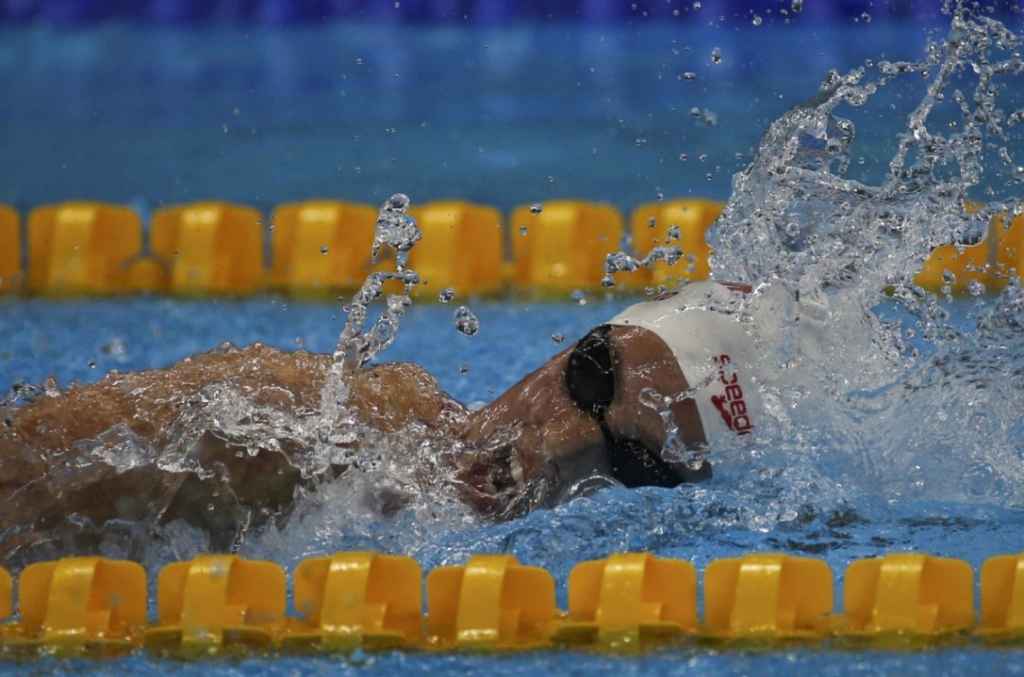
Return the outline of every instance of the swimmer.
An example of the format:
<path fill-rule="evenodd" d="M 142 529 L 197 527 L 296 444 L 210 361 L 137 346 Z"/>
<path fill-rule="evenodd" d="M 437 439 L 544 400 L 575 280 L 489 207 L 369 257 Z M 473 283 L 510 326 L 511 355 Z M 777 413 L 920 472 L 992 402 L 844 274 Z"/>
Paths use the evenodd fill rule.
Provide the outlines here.
<path fill-rule="evenodd" d="M 627 487 L 650 486 L 673 487 L 711 477 L 711 464 L 703 458 L 707 443 L 726 435 L 746 435 L 755 428 L 760 406 L 755 380 L 755 345 L 736 315 L 739 305 L 752 289 L 744 284 L 696 282 L 635 305 L 598 327 L 467 419 L 462 435 L 478 451 L 466 459 L 473 462 L 466 476 L 469 484 L 481 490 L 472 502 L 500 514 L 519 514 L 532 505 L 551 505 L 565 490 L 594 479 L 601 483 L 617 483 Z M 521 430 L 509 444 L 489 454 L 482 452 L 490 435 L 514 425 Z M 669 441 L 670 430 L 679 438 Z M 514 489 L 501 491 L 511 483 Z"/>
<path fill-rule="evenodd" d="M 751 289 L 742 285 L 699 281 L 630 307 L 555 356 L 484 408 L 472 412 L 442 391 L 436 381 L 417 364 L 384 363 L 351 374 L 349 403 L 362 423 L 383 434 L 398 433 L 414 425 L 427 434 L 453 442 L 452 472 L 463 501 L 482 513 L 504 519 L 559 502 L 572 488 L 594 479 L 631 487 L 648 485 L 668 487 L 709 478 L 712 466 L 702 457 L 706 446 L 722 435 L 746 435 L 758 426 L 759 404 L 754 374 L 755 346 L 733 311 Z M 86 535 L 104 524 L 166 524 L 180 519 L 207 532 L 212 548 L 231 549 L 248 528 L 285 518 L 297 494 L 346 471 L 340 462 L 314 475 L 301 471 L 302 435 L 259 441 L 231 439 L 214 425 L 202 426 L 218 393 L 210 384 L 229 382 L 255 406 L 254 418 L 282 411 L 314 418 L 332 357 L 301 352 L 287 353 L 258 344 L 242 349 L 223 349 L 188 358 L 166 369 L 109 375 L 97 383 L 43 392 L 26 404 L 8 408 L 0 425 L 0 562 L 77 530 Z M 401 496 L 382 499 L 385 512 L 401 502 Z M 74 547 L 89 548 L 85 535 Z M 358 448 L 358 437 L 345 443 Z"/>

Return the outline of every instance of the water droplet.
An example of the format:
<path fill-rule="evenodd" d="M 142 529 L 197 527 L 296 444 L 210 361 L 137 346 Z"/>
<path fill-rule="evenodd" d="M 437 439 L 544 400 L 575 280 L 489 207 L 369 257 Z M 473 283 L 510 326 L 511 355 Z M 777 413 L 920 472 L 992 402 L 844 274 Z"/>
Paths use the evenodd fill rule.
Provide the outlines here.
<path fill-rule="evenodd" d="M 464 374 L 468 373 L 469 369 L 468 365 L 464 364 L 460 366 L 460 374 Z"/>
<path fill-rule="evenodd" d="M 685 81 L 691 81 L 695 80 L 697 76 L 695 72 L 689 71 L 684 72 L 682 76 Z"/>
<path fill-rule="evenodd" d="M 578 305 L 586 305 L 586 296 L 582 290 L 574 290 L 571 295 L 571 300 Z"/>
<path fill-rule="evenodd" d="M 320 248 L 320 252 L 323 254 L 327 254 L 328 252 L 328 247 L 325 245 L 324 245 Z"/>
<path fill-rule="evenodd" d="M 862 22 L 869 23 L 871 20 L 871 15 L 866 12 L 865 12 L 861 14 L 860 19 Z"/>
<path fill-rule="evenodd" d="M 465 306 L 460 306 L 455 312 L 453 316 L 453 321 L 454 325 L 458 331 L 467 336 L 475 336 L 479 331 L 479 320 L 471 310 Z"/>
<path fill-rule="evenodd" d="M 539 203 L 535 203 L 530 206 L 530 210 L 531 214 L 535 215 L 539 215 L 543 210 L 543 206 Z"/>
<path fill-rule="evenodd" d="M 711 54 L 711 59 L 713 64 L 717 65 L 722 62 L 722 55 L 720 47 L 713 47 Z"/>
<path fill-rule="evenodd" d="M 443 303 L 449 303 L 455 298 L 456 294 L 453 288 L 447 287 L 440 292 L 439 297 L 439 301 Z"/>
<path fill-rule="evenodd" d="M 95 368 L 97 363 L 95 359 L 91 359 L 88 361 L 88 365 L 90 369 L 94 369 Z"/>
<path fill-rule="evenodd" d="M 551 340 L 557 345 L 561 345 L 565 343 L 566 338 L 564 334 L 560 332 L 557 332 L 551 336 Z"/>
<path fill-rule="evenodd" d="M 521 236 L 525 236 L 526 235 L 528 231 L 526 226 L 524 225 L 520 225 L 518 231 Z"/>
<path fill-rule="evenodd" d="M 758 15 L 754 15 L 752 19 L 752 24 L 756 27 L 757 27 L 761 26 L 762 22 L 762 18 Z"/>
<path fill-rule="evenodd" d="M 791 5 L 791 9 L 794 13 L 798 13 L 802 12 L 804 3 L 803 0 L 792 0 Z"/>

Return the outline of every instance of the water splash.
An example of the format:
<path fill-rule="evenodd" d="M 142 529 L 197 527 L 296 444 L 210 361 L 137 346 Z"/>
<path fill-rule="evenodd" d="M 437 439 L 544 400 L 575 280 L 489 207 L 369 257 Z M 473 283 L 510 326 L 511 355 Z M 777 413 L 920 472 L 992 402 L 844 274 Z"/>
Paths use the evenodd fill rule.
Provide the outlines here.
<path fill-rule="evenodd" d="M 942 243 L 975 241 L 1000 214 L 1021 215 L 1022 203 L 1014 194 L 1013 151 L 1021 146 L 1021 130 L 1001 98 L 1020 105 L 1014 84 L 1024 72 L 1020 38 L 999 22 L 956 7 L 947 37 L 931 44 L 920 62 L 882 62 L 844 74 L 830 73 L 818 94 L 771 124 L 750 166 L 734 178 L 732 197 L 709 232 L 713 277 L 761 281 L 747 308 L 763 355 L 764 391 L 777 428 L 760 437 L 760 449 L 736 449 L 739 458 L 761 455 L 755 465 L 793 474 L 791 468 L 811 466 L 834 487 L 828 495 L 840 496 L 852 486 L 891 499 L 988 501 L 1009 506 L 1024 505 L 1021 433 L 1021 381 L 993 375 L 1020 373 L 1023 353 L 1007 350 L 1021 345 L 1019 283 L 1014 280 L 995 302 L 976 295 L 973 305 L 924 292 L 913 279 L 929 250 Z M 850 116 L 871 107 L 876 99 L 893 106 L 885 91 L 912 92 L 921 80 L 927 83 L 921 100 L 911 109 L 884 176 L 876 180 L 850 176 L 857 129 Z M 821 315 L 828 330 L 808 339 L 806 313 Z M 976 333 L 964 326 L 965 316 L 976 318 Z"/>
<path fill-rule="evenodd" d="M 921 297 L 912 279 L 927 252 L 938 244 L 970 238 L 998 212 L 1016 212 L 1014 200 L 999 200 L 995 189 L 1007 170 L 994 163 L 985 164 L 986 153 L 1004 156 L 1013 148 L 1014 135 L 997 98 L 1009 78 L 1022 74 L 1019 39 L 998 21 L 957 10 L 946 41 L 931 43 L 923 60 L 916 62 L 880 62 L 871 73 L 864 67 L 845 75 L 830 73 L 818 95 L 784 115 L 770 126 L 751 165 L 734 178 L 733 194 L 711 238 L 715 249 L 714 270 L 758 280 L 783 279 L 795 281 L 808 288 L 860 285 L 866 293 L 893 284 L 899 297 Z M 897 138 L 898 146 L 885 177 L 875 184 L 847 178 L 855 132 L 854 122 L 839 115 L 841 107 L 861 108 L 885 88 L 914 87 L 913 79 L 924 79 L 928 86 L 919 104 L 908 114 L 907 130 Z M 985 205 L 973 212 L 969 209 L 978 188 L 984 188 Z M 990 173 L 986 186 L 980 186 L 984 171 Z"/>
<path fill-rule="evenodd" d="M 606 288 L 615 287 L 615 275 L 619 273 L 631 273 L 641 268 L 650 268 L 658 261 L 663 261 L 670 266 L 674 265 L 685 256 L 682 248 L 678 246 L 658 246 L 651 249 L 649 253 L 642 257 L 622 251 L 608 254 L 605 263 L 605 274 L 601 281 L 601 285 Z"/>
<path fill-rule="evenodd" d="M 810 495 L 820 507 L 864 498 L 983 501 L 1005 506 L 1024 506 L 1023 390 L 1024 359 L 1019 278 L 1013 278 L 998 299 L 985 299 L 982 285 L 971 285 L 972 303 L 925 292 L 914 279 L 929 251 L 942 243 L 978 241 L 996 219 L 1005 224 L 1024 212 L 1015 150 L 1024 146 L 1019 80 L 1024 71 L 1021 39 L 997 21 L 950 4 L 951 26 L 946 37 L 934 37 L 920 61 L 869 63 L 846 74 L 829 72 L 818 94 L 780 117 L 767 130 L 751 164 L 734 178 L 732 196 L 708 234 L 713 278 L 753 282 L 756 289 L 735 315 L 758 342 L 762 393 L 769 421 L 750 439 L 724 441 L 707 450 L 719 476 L 757 495 L 773 486 L 765 524 L 791 517 Z M 858 124 L 870 128 L 872 114 L 891 116 L 901 105 L 906 111 L 906 130 L 898 136 L 883 175 L 873 177 L 856 162 Z M 642 257 L 625 245 L 606 259 L 603 286 L 612 287 L 618 274 L 629 274 L 662 259 L 673 266 L 684 257 L 670 239 Z M 690 467 L 704 458 L 681 447 L 669 409 L 673 394 L 648 393 L 641 402 L 661 415 L 668 439 L 663 455 Z"/>
<path fill-rule="evenodd" d="M 401 318 L 411 304 L 410 293 L 419 282 L 418 274 L 407 267 L 408 253 L 423 236 L 414 219 L 408 214 L 409 198 L 401 193 L 392 196 L 382 204 L 378 214 L 372 248 L 372 259 L 375 263 L 384 244 L 395 251 L 395 271 L 371 272 L 346 308 L 347 318 L 332 358 L 332 362 L 321 396 L 321 414 L 319 430 L 320 452 L 334 455 L 354 442 L 359 423 L 345 406 L 348 399 L 350 374 L 374 358 L 394 341 Z M 385 307 L 370 329 L 366 330 L 370 304 L 383 294 L 384 284 L 392 279 L 403 284 L 403 294 L 388 294 Z M 334 462 L 343 463 L 352 461 L 344 452 Z"/>

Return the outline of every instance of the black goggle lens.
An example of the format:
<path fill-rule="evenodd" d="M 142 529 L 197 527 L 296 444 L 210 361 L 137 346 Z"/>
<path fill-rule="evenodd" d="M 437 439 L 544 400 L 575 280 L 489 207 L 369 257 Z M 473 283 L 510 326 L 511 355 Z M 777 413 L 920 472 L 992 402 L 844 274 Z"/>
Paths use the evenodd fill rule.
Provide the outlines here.
<path fill-rule="evenodd" d="M 610 327 L 602 325 L 593 330 L 580 340 L 569 356 L 565 377 L 569 397 L 576 406 L 599 423 L 605 439 L 611 476 L 628 488 L 644 486 L 675 487 L 687 480 L 657 454 L 635 440 L 618 438 L 613 435 L 604 419 L 604 412 L 614 399 L 615 383 L 612 354 L 608 338 Z M 710 465 L 705 463 L 699 471 L 695 471 L 689 481 L 699 481 L 710 476 Z"/>
<path fill-rule="evenodd" d="M 569 356 L 565 379 L 570 398 L 578 408 L 595 418 L 600 418 L 604 411 L 612 402 L 615 392 L 615 384 L 611 352 L 607 338 L 608 326 L 602 326 L 593 330 L 582 338 Z"/>

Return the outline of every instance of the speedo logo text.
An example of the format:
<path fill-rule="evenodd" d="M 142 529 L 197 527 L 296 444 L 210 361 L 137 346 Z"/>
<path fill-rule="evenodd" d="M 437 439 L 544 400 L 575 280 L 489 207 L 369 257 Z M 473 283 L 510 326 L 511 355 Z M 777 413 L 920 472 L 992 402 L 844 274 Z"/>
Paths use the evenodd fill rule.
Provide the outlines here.
<path fill-rule="evenodd" d="M 721 354 L 712 358 L 718 368 L 718 381 L 725 385 L 724 395 L 711 395 L 711 401 L 720 414 L 724 422 L 729 429 L 740 435 L 748 434 L 753 427 L 742 388 L 738 379 L 738 374 L 734 368 L 730 369 L 731 359 L 728 354 Z"/>

